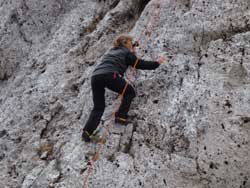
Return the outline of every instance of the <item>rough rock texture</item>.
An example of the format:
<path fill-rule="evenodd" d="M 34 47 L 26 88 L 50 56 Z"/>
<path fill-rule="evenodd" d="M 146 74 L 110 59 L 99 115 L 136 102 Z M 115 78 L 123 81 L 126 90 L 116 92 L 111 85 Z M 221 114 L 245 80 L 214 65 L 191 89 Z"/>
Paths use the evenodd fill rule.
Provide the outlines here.
<path fill-rule="evenodd" d="M 0 7 L 0 129 L 0 188 L 43 188 L 47 187 L 64 188 L 79 188 L 83 186 L 88 160 L 95 151 L 97 145 L 84 143 L 80 139 L 80 133 L 92 107 L 90 81 L 91 72 L 102 56 L 112 45 L 113 38 L 120 33 L 129 32 L 137 39 L 144 29 L 148 19 L 153 15 L 161 14 L 150 37 L 147 32 L 143 34 L 140 43 L 144 48 L 138 48 L 138 56 L 148 59 L 156 58 L 159 54 L 173 57 L 154 71 L 137 71 L 134 83 L 138 95 L 132 105 L 130 113 L 134 117 L 134 123 L 129 125 L 124 129 L 112 127 L 98 161 L 95 164 L 93 173 L 89 180 L 89 187 L 135 187 L 202 188 L 250 188 L 250 182 L 250 77 L 250 0 L 153 0 L 149 1 L 137 0 L 109 0 L 99 1 L 77 0 L 0 0 Z M 106 100 L 107 107 L 103 118 L 107 118 L 112 110 L 116 94 L 108 90 Z"/>

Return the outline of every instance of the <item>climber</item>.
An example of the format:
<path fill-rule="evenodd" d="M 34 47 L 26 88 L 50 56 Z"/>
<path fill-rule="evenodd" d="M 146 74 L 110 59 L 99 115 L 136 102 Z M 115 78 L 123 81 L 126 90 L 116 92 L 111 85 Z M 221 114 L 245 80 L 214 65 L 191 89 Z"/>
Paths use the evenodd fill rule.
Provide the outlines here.
<path fill-rule="evenodd" d="M 126 84 L 126 80 L 122 77 L 129 66 L 133 66 L 137 59 L 135 52 L 135 47 L 138 46 L 138 43 L 133 43 L 132 37 L 126 34 L 123 34 L 116 37 L 114 41 L 114 47 L 109 50 L 103 57 L 101 62 L 93 71 L 91 79 L 91 83 L 93 98 L 94 107 L 90 114 L 85 126 L 82 131 L 82 139 L 86 142 L 90 142 L 92 134 L 98 126 L 101 120 L 105 107 L 105 88 L 109 89 L 120 94 L 121 94 Z M 123 96 L 121 104 L 118 111 L 115 114 L 115 122 L 125 125 L 128 123 L 128 115 L 127 115 L 131 103 L 136 94 L 132 86 L 129 83 Z M 139 69 L 150 70 L 156 69 L 160 64 L 164 62 L 165 58 L 160 56 L 156 61 L 147 61 L 142 59 L 138 59 L 138 63 L 135 68 Z"/>

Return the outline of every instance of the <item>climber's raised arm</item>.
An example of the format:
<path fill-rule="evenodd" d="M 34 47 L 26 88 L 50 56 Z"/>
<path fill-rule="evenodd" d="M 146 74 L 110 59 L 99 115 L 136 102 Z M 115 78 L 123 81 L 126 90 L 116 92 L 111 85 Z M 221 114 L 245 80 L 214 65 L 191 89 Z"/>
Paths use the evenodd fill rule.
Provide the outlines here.
<path fill-rule="evenodd" d="M 135 68 L 140 69 L 147 70 L 151 70 L 155 69 L 160 66 L 159 65 L 165 61 L 165 58 L 164 57 L 160 57 L 156 60 L 158 61 L 149 61 L 141 59 L 138 59 L 138 62 Z M 128 52 L 127 57 L 126 55 L 126 59 L 129 65 L 134 66 L 135 63 L 137 58 L 135 54 L 131 52 Z"/>

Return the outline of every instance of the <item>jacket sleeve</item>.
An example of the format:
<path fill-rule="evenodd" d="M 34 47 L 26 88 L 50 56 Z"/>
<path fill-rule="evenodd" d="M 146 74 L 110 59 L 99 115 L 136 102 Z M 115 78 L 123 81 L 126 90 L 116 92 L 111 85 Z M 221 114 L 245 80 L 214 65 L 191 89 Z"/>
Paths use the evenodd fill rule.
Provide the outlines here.
<path fill-rule="evenodd" d="M 155 68 L 159 67 L 160 64 L 156 61 L 148 61 L 141 59 L 139 59 L 137 64 L 135 68 L 137 69 L 150 70 L 157 69 Z M 128 65 L 133 66 L 134 66 L 134 62 L 135 63 L 137 58 L 133 53 L 129 52 L 128 53 L 126 57 L 126 60 L 128 64 Z"/>

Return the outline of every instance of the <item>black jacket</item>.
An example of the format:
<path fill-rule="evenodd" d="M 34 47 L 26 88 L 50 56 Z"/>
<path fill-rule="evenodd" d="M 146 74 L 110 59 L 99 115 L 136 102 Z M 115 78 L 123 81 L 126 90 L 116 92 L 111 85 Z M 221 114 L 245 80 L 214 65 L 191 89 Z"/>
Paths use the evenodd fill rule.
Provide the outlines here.
<path fill-rule="evenodd" d="M 96 66 L 96 67 L 93 72 L 92 76 L 108 73 L 114 72 L 118 72 L 119 74 L 123 76 L 129 65 L 130 66 L 134 66 L 135 60 L 136 62 L 137 57 L 125 47 L 115 47 L 111 49 L 110 49 L 108 53 L 104 55 L 100 64 Z M 136 67 L 138 69 L 150 70 L 155 69 L 159 66 L 159 63 L 155 61 L 146 61 L 140 58 Z"/>

